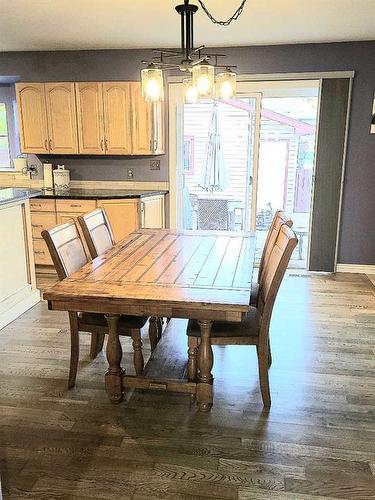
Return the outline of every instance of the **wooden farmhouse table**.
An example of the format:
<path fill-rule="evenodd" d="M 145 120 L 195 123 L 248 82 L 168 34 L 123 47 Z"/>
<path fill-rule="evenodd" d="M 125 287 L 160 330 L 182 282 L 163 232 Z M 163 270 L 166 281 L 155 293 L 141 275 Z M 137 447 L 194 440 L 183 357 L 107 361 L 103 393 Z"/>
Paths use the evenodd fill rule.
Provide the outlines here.
<path fill-rule="evenodd" d="M 250 299 L 255 249 L 255 237 L 253 233 L 244 233 L 205 231 L 190 231 L 178 232 L 170 230 L 144 229 L 135 232 L 64 280 L 58 283 L 44 293 L 49 309 L 56 310 L 102 313 L 107 317 L 109 329 L 106 353 L 109 367 L 105 375 L 106 390 L 111 402 L 120 402 L 123 396 L 123 386 L 131 388 L 162 388 L 166 390 L 195 394 L 200 411 L 209 411 L 212 406 L 212 378 L 213 356 L 210 338 L 211 324 L 215 320 L 239 322 L 248 310 Z M 154 317 L 197 319 L 201 329 L 201 340 L 197 358 L 199 378 L 195 381 L 183 380 L 153 380 L 147 377 L 126 375 L 121 365 L 122 351 L 117 329 L 120 314 Z"/>

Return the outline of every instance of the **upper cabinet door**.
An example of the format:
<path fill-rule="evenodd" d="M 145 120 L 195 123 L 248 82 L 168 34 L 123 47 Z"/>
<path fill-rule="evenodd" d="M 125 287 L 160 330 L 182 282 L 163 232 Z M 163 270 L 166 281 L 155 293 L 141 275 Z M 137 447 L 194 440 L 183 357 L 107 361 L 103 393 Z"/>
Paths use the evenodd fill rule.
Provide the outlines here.
<path fill-rule="evenodd" d="M 79 152 L 85 154 L 105 154 L 104 132 L 103 105 L 102 82 L 80 82 L 75 84 L 76 88 L 77 117 L 78 123 Z"/>
<path fill-rule="evenodd" d="M 103 89 L 104 115 L 105 137 L 105 144 L 106 154 L 130 155 L 132 152 L 131 129 L 131 107 L 130 84 L 127 82 L 103 82 Z"/>
<path fill-rule="evenodd" d="M 49 136 L 49 152 L 56 154 L 78 154 L 77 117 L 75 100 L 74 83 L 62 83 L 45 83 L 45 90 L 47 117 Z"/>
<path fill-rule="evenodd" d="M 141 90 L 141 84 L 137 82 L 130 82 L 131 89 L 132 101 L 132 127 L 133 149 L 132 153 L 135 155 L 153 154 L 154 145 L 153 128 L 153 122 L 152 105 L 144 100 Z"/>
<path fill-rule="evenodd" d="M 50 152 L 49 151 L 47 122 L 44 83 L 18 83 L 16 87 L 21 147 L 22 153 L 37 153 L 41 154 Z"/>
<path fill-rule="evenodd" d="M 165 153 L 165 127 L 164 102 L 157 102 L 153 104 L 153 154 L 161 154 Z"/>

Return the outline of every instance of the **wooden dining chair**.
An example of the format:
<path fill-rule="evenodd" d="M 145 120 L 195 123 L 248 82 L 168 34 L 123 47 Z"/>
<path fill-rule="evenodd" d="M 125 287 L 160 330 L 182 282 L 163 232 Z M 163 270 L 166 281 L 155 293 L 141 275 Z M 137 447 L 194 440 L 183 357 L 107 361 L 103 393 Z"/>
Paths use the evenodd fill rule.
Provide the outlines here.
<path fill-rule="evenodd" d="M 98 208 L 77 218 L 80 226 L 92 260 L 114 246 L 115 242 L 111 225 L 104 208 Z M 155 349 L 157 344 L 161 337 L 162 329 L 162 319 L 154 316 L 149 318 L 149 335 L 151 347 L 151 352 Z"/>
<path fill-rule="evenodd" d="M 90 261 L 86 254 L 83 244 L 74 221 L 72 221 L 47 230 L 42 230 L 42 235 L 47 245 L 57 273 L 61 281 Z M 69 378 L 68 387 L 74 387 L 76 378 L 79 356 L 79 332 L 82 331 L 91 333 L 90 358 L 94 359 L 103 347 L 104 338 L 108 331 L 107 320 L 103 314 L 93 313 L 83 313 L 69 312 L 69 316 L 71 335 L 71 352 Z M 118 327 L 120 335 L 131 337 L 133 342 L 134 356 L 134 365 L 137 376 L 143 372 L 144 362 L 142 350 L 141 329 L 147 321 L 147 317 L 127 316 L 121 316 Z"/>
<path fill-rule="evenodd" d="M 264 406 L 269 407 L 271 403 L 268 372 L 270 365 L 271 355 L 269 337 L 269 328 L 275 299 L 292 254 L 298 240 L 294 232 L 284 223 L 279 229 L 278 235 L 263 270 L 259 290 L 258 307 L 249 306 L 249 310 L 244 320 L 240 323 L 232 322 L 213 322 L 211 332 L 211 344 L 216 345 L 255 345 L 257 350 L 260 386 Z M 198 322 L 190 319 L 187 330 L 189 348 L 188 353 L 188 372 L 189 380 L 196 380 L 197 374 L 197 356 L 201 332 Z"/>
<path fill-rule="evenodd" d="M 278 210 L 275 214 L 267 234 L 266 240 L 264 244 L 262 254 L 259 265 L 257 282 L 252 283 L 251 297 L 250 304 L 256 307 L 258 303 L 259 285 L 264 268 L 268 261 L 269 257 L 278 235 L 281 226 L 284 224 L 292 228 L 293 222 L 282 210 Z"/>

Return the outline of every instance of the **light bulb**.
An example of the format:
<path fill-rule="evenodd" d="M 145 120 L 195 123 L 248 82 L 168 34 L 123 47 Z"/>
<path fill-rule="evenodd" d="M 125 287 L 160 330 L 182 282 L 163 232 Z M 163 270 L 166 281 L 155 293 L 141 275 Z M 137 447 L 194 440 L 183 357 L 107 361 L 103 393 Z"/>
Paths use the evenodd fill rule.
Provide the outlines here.
<path fill-rule="evenodd" d="M 230 81 L 224 81 L 221 85 L 220 92 L 221 98 L 224 99 L 229 99 L 233 97 L 233 89 Z"/>
<path fill-rule="evenodd" d="M 228 68 L 226 71 L 218 74 L 216 79 L 216 83 L 217 93 L 220 98 L 226 100 L 235 98 L 236 94 L 236 82 L 237 78 L 235 73 Z"/>
<path fill-rule="evenodd" d="M 197 90 L 199 95 L 206 97 L 213 97 L 214 93 L 214 67 L 207 63 L 203 63 L 193 67 L 192 73 L 193 79 L 193 83 Z"/>
<path fill-rule="evenodd" d="M 200 95 L 206 95 L 210 88 L 210 82 L 209 78 L 205 75 L 204 75 L 199 78 L 198 77 L 197 85 L 197 89 Z"/>
<path fill-rule="evenodd" d="M 198 100 L 198 94 L 197 89 L 193 84 L 191 79 L 184 79 L 183 82 L 184 87 L 185 103 L 192 104 L 197 102 Z"/>
<path fill-rule="evenodd" d="M 145 100 L 151 102 L 164 100 L 163 75 L 161 69 L 157 68 L 152 63 L 146 68 L 141 71 L 142 94 Z"/>
<path fill-rule="evenodd" d="M 153 78 L 152 78 L 147 81 L 146 90 L 146 94 L 148 99 L 152 101 L 159 100 L 160 96 L 160 89 L 161 91 L 159 84 L 157 80 Z"/>

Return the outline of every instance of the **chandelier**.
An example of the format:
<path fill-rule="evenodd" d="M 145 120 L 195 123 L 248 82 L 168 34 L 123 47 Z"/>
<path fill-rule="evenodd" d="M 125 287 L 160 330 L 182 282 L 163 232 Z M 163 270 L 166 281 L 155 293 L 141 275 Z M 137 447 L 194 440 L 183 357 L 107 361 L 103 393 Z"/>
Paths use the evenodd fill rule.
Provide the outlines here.
<path fill-rule="evenodd" d="M 163 70 L 178 70 L 186 74 L 183 82 L 185 102 L 190 103 L 197 102 L 199 98 L 213 98 L 230 99 L 236 96 L 236 80 L 235 65 L 229 64 L 221 64 L 221 58 L 225 57 L 225 54 L 212 53 L 206 49 L 204 45 L 194 48 L 194 16 L 198 9 L 198 5 L 190 4 L 188 0 L 184 0 L 183 4 L 176 6 L 176 11 L 180 15 L 181 31 L 181 46 L 180 50 L 168 49 L 153 49 L 154 55 L 150 61 L 141 61 L 148 66 L 141 70 L 142 93 L 145 100 L 153 102 L 164 100 L 164 81 Z M 202 0 L 198 0 L 203 10 L 212 22 L 223 26 L 227 26 L 239 17 L 247 0 L 242 0 L 241 4 L 231 17 L 223 21 L 215 19 L 204 4 Z"/>

